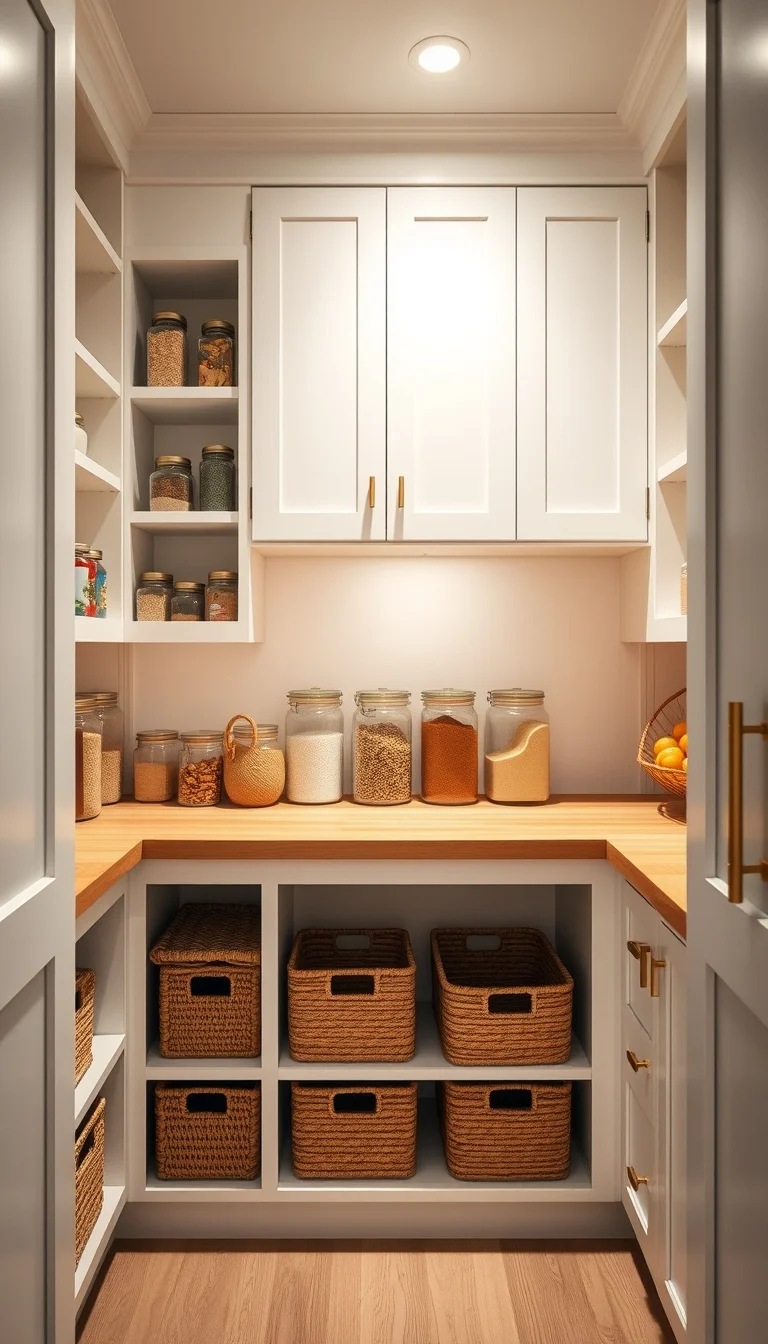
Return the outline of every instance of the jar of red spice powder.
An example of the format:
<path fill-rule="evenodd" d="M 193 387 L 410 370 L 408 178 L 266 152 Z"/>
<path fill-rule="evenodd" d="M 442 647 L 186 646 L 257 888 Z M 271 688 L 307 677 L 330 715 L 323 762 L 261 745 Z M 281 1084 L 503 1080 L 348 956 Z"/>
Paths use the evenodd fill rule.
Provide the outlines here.
<path fill-rule="evenodd" d="M 478 796 L 478 720 L 474 706 L 475 692 L 450 688 L 422 692 L 422 798 L 426 802 L 444 805 L 476 803 Z"/>

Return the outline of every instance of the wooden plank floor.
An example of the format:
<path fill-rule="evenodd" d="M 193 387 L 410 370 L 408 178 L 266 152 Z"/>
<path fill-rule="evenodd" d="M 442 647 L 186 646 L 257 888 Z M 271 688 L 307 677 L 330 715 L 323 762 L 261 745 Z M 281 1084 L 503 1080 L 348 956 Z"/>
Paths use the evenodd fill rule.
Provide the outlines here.
<path fill-rule="evenodd" d="M 79 1324 L 78 1344 L 297 1344 L 675 1344 L 634 1242 L 414 1242 L 323 1242 L 306 1242 L 116 1244 Z"/>

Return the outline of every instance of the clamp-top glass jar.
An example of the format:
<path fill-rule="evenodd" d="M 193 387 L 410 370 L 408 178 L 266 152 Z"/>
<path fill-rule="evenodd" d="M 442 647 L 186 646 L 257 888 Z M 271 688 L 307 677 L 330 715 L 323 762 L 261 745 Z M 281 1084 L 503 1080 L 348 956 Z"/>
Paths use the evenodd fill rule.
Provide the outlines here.
<path fill-rule="evenodd" d="M 163 455 L 155 458 L 155 470 L 151 473 L 149 485 L 150 511 L 189 511 L 193 509 L 194 487 L 190 458 L 174 455 Z"/>
<path fill-rule="evenodd" d="M 120 801 L 122 794 L 124 738 L 124 715 L 119 706 L 117 692 L 83 692 L 95 701 L 102 724 L 101 800 L 103 805 L 113 804 Z"/>
<path fill-rule="evenodd" d="M 309 688 L 288 692 L 289 708 L 286 719 L 286 763 L 287 777 L 286 796 L 290 802 L 306 804 L 323 804 L 337 802 L 342 798 L 343 780 L 344 727 L 341 690 Z"/>
<path fill-rule="evenodd" d="M 136 735 L 136 747 L 134 753 L 134 796 L 136 801 L 145 803 L 169 801 L 176 797 L 178 784 L 179 748 L 179 736 L 177 731 L 168 729 L 143 730 Z"/>
<path fill-rule="evenodd" d="M 390 805 L 408 803 L 411 798 L 411 732 L 410 692 L 380 688 L 375 690 L 358 691 L 355 696 L 357 708 L 353 719 L 353 796 L 355 802 L 373 805 Z"/>
<path fill-rule="evenodd" d="M 234 385 L 234 346 L 235 330 L 234 325 L 227 321 L 219 319 L 209 319 L 202 324 L 201 335 L 198 344 L 198 385 L 212 387 L 230 387 Z"/>
<path fill-rule="evenodd" d="M 153 313 L 152 322 L 147 334 L 147 386 L 181 387 L 187 385 L 188 355 L 187 322 L 183 315 L 169 310 Z"/>
<path fill-rule="evenodd" d="M 445 805 L 456 805 L 476 802 L 478 797 L 478 721 L 474 705 L 476 692 L 449 688 L 422 692 L 422 797 L 424 801 Z"/>
<path fill-rule="evenodd" d="M 220 802 L 223 770 L 224 733 L 214 730 L 195 730 L 181 733 L 181 751 L 178 788 L 178 803 L 185 806 L 211 806 Z"/>
<path fill-rule="evenodd" d="M 549 717 L 544 707 L 544 691 L 512 688 L 493 690 L 488 693 L 489 708 L 486 715 L 485 738 L 485 793 L 491 801 L 503 803 L 547 802 L 550 792 L 550 738 Z"/>

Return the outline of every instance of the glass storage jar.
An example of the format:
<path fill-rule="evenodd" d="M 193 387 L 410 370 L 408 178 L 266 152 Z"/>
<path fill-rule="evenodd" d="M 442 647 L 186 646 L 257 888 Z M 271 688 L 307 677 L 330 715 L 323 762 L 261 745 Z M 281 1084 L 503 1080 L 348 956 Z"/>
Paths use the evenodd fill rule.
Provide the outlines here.
<path fill-rule="evenodd" d="M 75 423 L 74 436 L 74 444 L 75 450 L 87 456 L 88 448 L 88 439 L 82 414 L 76 411 L 74 419 Z"/>
<path fill-rule="evenodd" d="M 544 691 L 512 688 L 492 690 L 488 694 L 489 708 L 486 715 L 484 776 L 486 796 L 492 801 L 503 803 L 521 803 L 546 802 L 550 792 L 550 740 L 549 717 L 544 707 Z"/>
<path fill-rule="evenodd" d="M 181 387 L 187 385 L 188 355 L 187 322 L 184 316 L 176 312 L 162 311 L 153 314 L 152 322 L 147 334 L 147 386 Z"/>
<path fill-rule="evenodd" d="M 103 552 L 92 547 L 87 553 L 87 558 L 92 559 L 96 565 L 95 584 L 95 603 L 96 609 L 95 614 L 97 618 L 106 619 L 107 615 L 107 571 L 103 563 Z"/>
<path fill-rule="evenodd" d="M 76 616 L 91 617 L 96 617 L 96 562 L 90 557 L 90 547 L 82 543 L 76 543 L 74 566 L 75 588 L 74 599 Z"/>
<path fill-rule="evenodd" d="M 203 448 L 199 477 L 199 507 L 201 511 L 234 511 L 236 507 L 236 473 L 233 448 L 223 445 L 208 445 Z"/>
<path fill-rule="evenodd" d="M 137 732 L 133 761 L 134 787 L 134 798 L 140 802 L 165 802 L 176 798 L 178 786 L 179 748 L 179 735 L 175 730 L 157 729 Z"/>
<path fill-rule="evenodd" d="M 102 802 L 102 740 L 103 722 L 96 700 L 90 696 L 78 695 L 75 700 L 75 820 L 79 821 L 92 818 L 100 814 Z"/>
<path fill-rule="evenodd" d="M 173 455 L 163 455 L 155 458 L 155 470 L 151 473 L 149 485 L 150 511 L 189 511 L 193 509 L 194 487 L 190 460 L 185 457 Z"/>
<path fill-rule="evenodd" d="M 211 806 L 220 802 L 223 768 L 223 732 L 212 730 L 195 730 L 181 733 L 181 748 L 178 784 L 178 803 L 185 806 Z"/>
<path fill-rule="evenodd" d="M 103 805 L 119 803 L 122 793 L 124 734 L 124 716 L 118 702 L 117 692 L 83 692 L 94 700 L 102 723 L 102 763 L 101 767 L 102 793 L 101 801 Z"/>
<path fill-rule="evenodd" d="M 136 621 L 160 622 L 169 620 L 173 588 L 173 575 L 161 572 L 145 572 L 140 577 L 140 581 L 136 591 Z"/>
<path fill-rule="evenodd" d="M 409 692 L 381 688 L 376 690 L 358 691 L 355 696 L 356 710 L 353 721 L 353 796 L 356 803 L 375 805 L 391 805 L 411 802 L 411 744 L 412 730 Z"/>
<path fill-rule="evenodd" d="M 289 708 L 286 719 L 286 767 L 287 775 L 286 796 L 290 802 L 305 804 L 325 804 L 340 801 L 343 791 L 344 728 L 341 690 L 310 688 L 288 692 Z"/>
<path fill-rule="evenodd" d="M 238 617 L 238 573 L 231 571 L 211 571 L 209 575 L 206 590 L 206 620 L 210 622 L 223 622 L 236 621 Z"/>
<path fill-rule="evenodd" d="M 210 387 L 230 387 L 234 385 L 234 347 L 235 329 L 233 324 L 221 319 L 209 319 L 201 325 L 201 336 L 198 343 L 198 385 Z"/>
<path fill-rule="evenodd" d="M 186 622 L 203 621 L 205 613 L 205 584 L 188 581 L 179 581 L 174 583 L 170 618 L 172 622 Z"/>
<path fill-rule="evenodd" d="M 478 797 L 478 720 L 474 706 L 475 692 L 451 688 L 423 691 L 421 740 L 422 752 L 422 797 L 424 801 L 445 805 L 456 805 L 476 802 Z"/>

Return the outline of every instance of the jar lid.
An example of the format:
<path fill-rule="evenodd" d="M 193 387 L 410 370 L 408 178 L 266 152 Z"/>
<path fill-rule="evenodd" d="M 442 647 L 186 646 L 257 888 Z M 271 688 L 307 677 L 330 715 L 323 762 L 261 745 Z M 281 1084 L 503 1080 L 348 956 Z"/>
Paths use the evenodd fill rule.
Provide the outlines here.
<path fill-rule="evenodd" d="M 219 455 L 234 459 L 234 449 L 225 445 L 215 444 L 203 447 L 202 452 L 202 457 Z"/>
<path fill-rule="evenodd" d="M 390 705 L 406 705 L 410 704 L 411 692 L 404 690 L 398 690 L 386 688 L 362 690 L 355 693 L 355 701 L 359 706 Z"/>
<path fill-rule="evenodd" d="M 238 577 L 238 573 L 235 571 L 210 571 L 208 577 L 208 582 L 227 581 L 237 581 Z"/>
<path fill-rule="evenodd" d="M 204 583 L 189 581 L 176 581 L 173 588 L 177 591 L 192 592 L 204 592 L 205 587 Z"/>
<path fill-rule="evenodd" d="M 176 455 L 161 455 L 155 459 L 155 468 L 170 465 L 182 465 L 186 468 L 191 470 L 191 460 L 185 457 Z"/>
<path fill-rule="evenodd" d="M 75 554 L 86 556 L 90 549 L 91 549 L 89 545 L 84 543 L 76 542 L 75 545 Z"/>
<path fill-rule="evenodd" d="M 178 740 L 179 735 L 176 730 L 164 729 L 156 729 L 152 730 L 145 730 L 137 732 L 136 737 L 137 743 L 165 742 Z"/>
<path fill-rule="evenodd" d="M 539 703 L 543 702 L 545 694 L 543 690 L 515 688 L 509 689 L 497 689 L 489 691 L 487 698 L 491 705 L 511 705 L 529 703 Z"/>
<path fill-rule="evenodd" d="M 212 730 L 194 730 L 182 732 L 180 735 L 182 742 L 203 744 L 206 743 L 223 743 L 224 731 Z"/>
<path fill-rule="evenodd" d="M 256 723 L 257 742 L 263 740 L 270 740 L 276 738 L 278 734 L 278 726 L 275 724 L 268 724 Z M 253 733 L 250 724 L 241 722 L 232 729 L 232 734 L 235 739 L 242 740 L 252 743 L 253 737 Z"/>
<path fill-rule="evenodd" d="M 424 691 L 422 693 L 422 701 L 426 704 L 433 703 L 437 704 L 444 703 L 473 705 L 477 693 L 473 691 L 451 688 L 443 688 Z"/>
<path fill-rule="evenodd" d="M 304 703 L 317 704 L 340 704 L 343 692 L 337 689 L 328 689 L 313 687 L 305 689 L 292 690 L 288 692 L 288 698 L 291 705 Z"/>
<path fill-rule="evenodd" d="M 169 584 L 173 583 L 173 578 L 172 574 L 151 571 L 140 574 L 140 582 L 159 582 L 165 584 Z"/>
<path fill-rule="evenodd" d="M 152 325 L 161 321 L 172 321 L 178 323 L 185 331 L 187 328 L 187 319 L 182 315 L 176 312 L 168 311 L 159 311 L 152 314 Z"/>
<path fill-rule="evenodd" d="M 112 703 L 117 704 L 118 698 L 118 693 L 114 691 L 77 691 L 76 696 L 91 699 L 99 703 L 105 704 Z"/>
<path fill-rule="evenodd" d="M 81 711 L 87 709 L 97 709 L 97 700 L 90 694 L 85 694 L 81 693 L 75 695 L 75 711 Z"/>
<path fill-rule="evenodd" d="M 100 549 L 91 548 L 85 552 L 86 557 L 101 560 L 103 557 L 103 553 Z"/>
<path fill-rule="evenodd" d="M 235 328 L 233 324 L 225 320 L 219 319 L 208 319 L 201 324 L 201 335 L 218 332 L 222 334 L 235 336 Z"/>
<path fill-rule="evenodd" d="M 75 411 L 74 419 L 76 425 L 80 427 L 84 427 L 84 419 L 81 413 Z"/>

